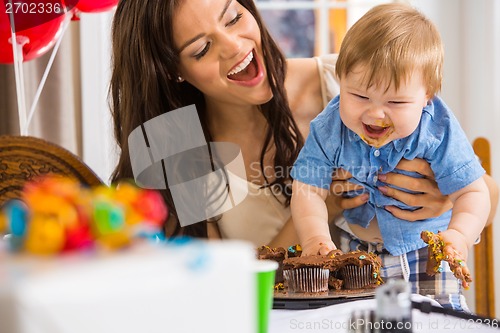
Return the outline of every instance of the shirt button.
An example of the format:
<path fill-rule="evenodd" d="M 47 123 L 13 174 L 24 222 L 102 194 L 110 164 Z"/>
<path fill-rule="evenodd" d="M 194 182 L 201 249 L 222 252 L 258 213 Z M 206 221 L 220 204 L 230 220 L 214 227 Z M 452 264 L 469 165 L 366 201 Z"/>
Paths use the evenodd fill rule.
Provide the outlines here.
<path fill-rule="evenodd" d="M 378 180 L 378 176 L 375 175 L 373 178 L 373 183 L 376 184 Z"/>
<path fill-rule="evenodd" d="M 380 156 L 380 152 L 378 149 L 374 151 L 374 156 L 376 157 Z"/>

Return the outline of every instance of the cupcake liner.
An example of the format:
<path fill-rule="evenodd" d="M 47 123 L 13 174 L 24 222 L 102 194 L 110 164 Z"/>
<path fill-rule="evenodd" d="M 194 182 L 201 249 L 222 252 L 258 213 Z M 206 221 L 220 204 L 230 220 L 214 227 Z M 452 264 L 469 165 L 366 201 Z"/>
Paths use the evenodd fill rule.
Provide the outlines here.
<path fill-rule="evenodd" d="M 317 267 L 318 268 L 300 268 L 288 270 L 284 270 L 283 273 L 286 285 L 287 285 L 289 292 L 309 292 L 313 293 L 318 292 L 328 291 L 328 286 L 329 270 Z"/>
<path fill-rule="evenodd" d="M 353 265 L 345 265 L 340 271 L 344 281 L 344 289 L 360 289 L 366 286 L 374 284 L 372 273 L 372 265 L 367 265 L 360 267 Z"/>

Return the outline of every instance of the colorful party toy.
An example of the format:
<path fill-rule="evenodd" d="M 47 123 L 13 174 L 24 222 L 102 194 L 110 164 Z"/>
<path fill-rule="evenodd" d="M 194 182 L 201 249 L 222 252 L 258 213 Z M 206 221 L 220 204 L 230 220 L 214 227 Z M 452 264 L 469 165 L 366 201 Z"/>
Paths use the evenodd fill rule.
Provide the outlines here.
<path fill-rule="evenodd" d="M 18 252 L 24 251 L 29 253 L 43 255 L 52 255 L 64 252 L 95 248 L 118 249 L 131 244 L 136 237 L 146 234 L 161 234 L 161 228 L 168 215 L 168 210 L 160 194 L 154 191 L 141 189 L 130 183 L 107 186 L 103 185 L 92 188 L 83 187 L 76 180 L 59 176 L 47 176 L 26 184 L 20 199 L 8 201 L 0 215 L 0 230 L 8 234 L 6 238 L 11 251 Z"/>

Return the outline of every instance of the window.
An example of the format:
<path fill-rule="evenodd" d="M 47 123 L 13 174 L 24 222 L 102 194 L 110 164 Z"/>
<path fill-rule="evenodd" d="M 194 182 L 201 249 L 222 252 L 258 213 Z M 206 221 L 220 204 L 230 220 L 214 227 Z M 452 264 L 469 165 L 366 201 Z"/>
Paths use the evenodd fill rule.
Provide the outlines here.
<path fill-rule="evenodd" d="M 338 52 L 344 35 L 348 28 L 368 10 L 375 5 L 394 1 L 370 0 L 304 0 L 300 1 L 292 0 L 256 0 L 257 5 L 271 33 L 287 57 L 309 57 L 322 54 Z"/>

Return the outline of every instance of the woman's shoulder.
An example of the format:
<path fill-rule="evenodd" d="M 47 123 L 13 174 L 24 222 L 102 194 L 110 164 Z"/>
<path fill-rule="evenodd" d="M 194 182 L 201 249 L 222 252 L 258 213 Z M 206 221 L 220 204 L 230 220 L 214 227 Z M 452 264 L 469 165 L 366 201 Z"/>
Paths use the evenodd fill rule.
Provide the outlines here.
<path fill-rule="evenodd" d="M 294 58 L 287 60 L 287 74 L 286 78 L 285 83 L 287 90 L 292 89 L 290 90 L 299 91 L 305 88 L 309 90 L 315 89 L 320 89 L 320 79 L 319 75 L 317 62 L 315 58 Z M 307 87 L 304 87 L 304 84 L 307 84 Z"/>
<path fill-rule="evenodd" d="M 296 121 L 300 127 L 308 126 L 309 122 L 321 112 L 323 108 L 322 96 L 321 79 L 318 69 L 318 64 L 316 59 L 312 58 L 296 58 L 287 60 L 288 65 L 285 86 L 291 110 Z"/>
<path fill-rule="evenodd" d="M 302 82 L 307 82 L 316 81 L 319 88 L 319 83 L 318 61 L 314 58 L 292 58 L 287 60 L 287 72 L 286 83 L 296 84 L 298 85 Z"/>

